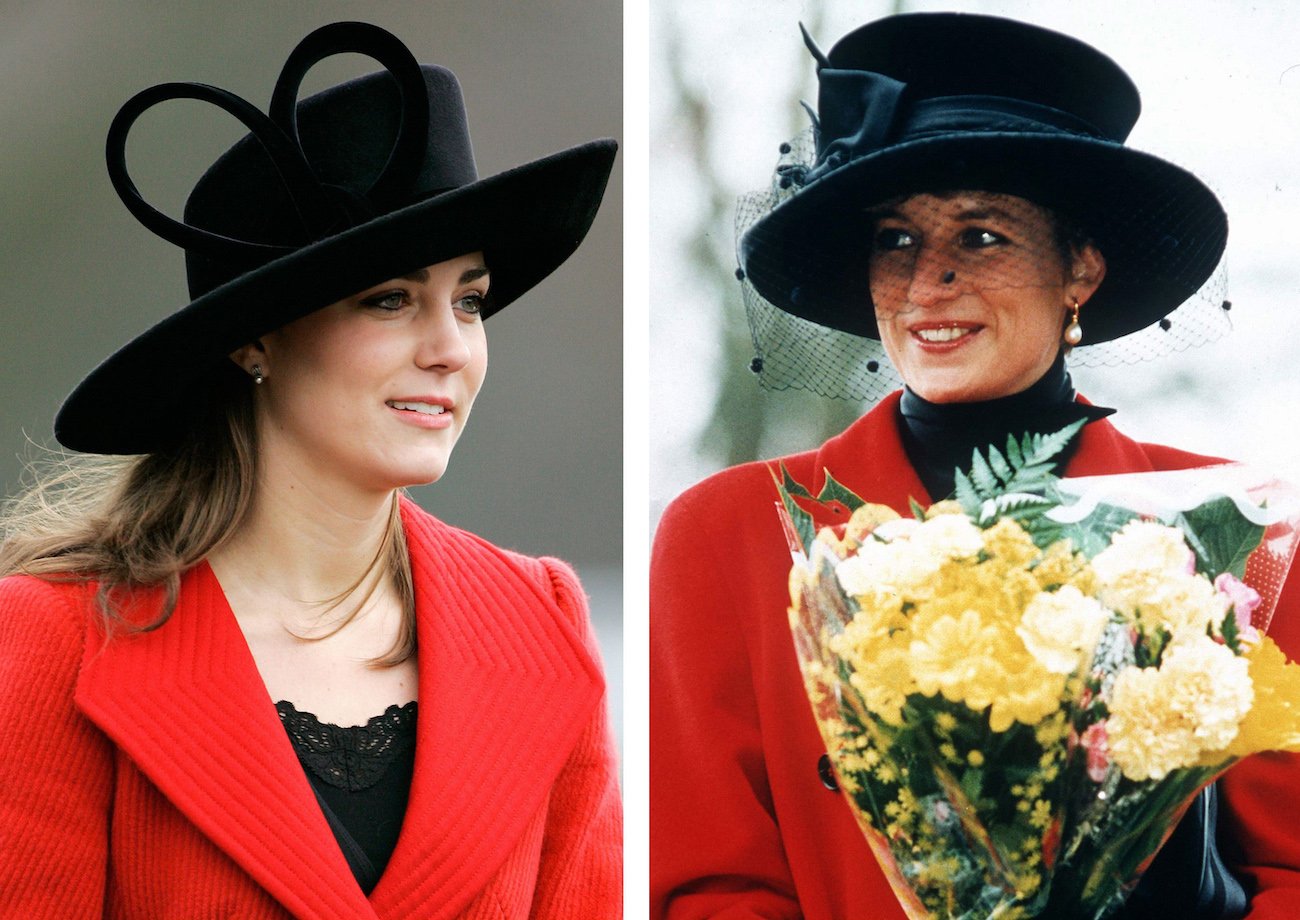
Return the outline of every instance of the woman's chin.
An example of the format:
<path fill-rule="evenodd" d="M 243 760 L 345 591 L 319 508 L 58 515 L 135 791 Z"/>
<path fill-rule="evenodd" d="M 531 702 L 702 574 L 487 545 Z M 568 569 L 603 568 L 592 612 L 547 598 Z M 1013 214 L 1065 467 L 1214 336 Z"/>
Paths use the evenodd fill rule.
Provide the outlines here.
<path fill-rule="evenodd" d="M 987 392 L 990 388 L 968 378 L 946 379 L 942 376 L 932 376 L 920 381 L 905 381 L 911 390 L 927 402 L 938 404 L 965 403 L 995 398 Z"/>

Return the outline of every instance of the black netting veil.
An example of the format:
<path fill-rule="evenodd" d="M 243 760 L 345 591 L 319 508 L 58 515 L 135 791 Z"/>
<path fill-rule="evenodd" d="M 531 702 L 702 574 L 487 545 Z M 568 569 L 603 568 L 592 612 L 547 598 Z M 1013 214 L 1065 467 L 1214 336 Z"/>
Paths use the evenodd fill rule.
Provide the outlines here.
<path fill-rule="evenodd" d="M 971 344 L 1038 340 L 1043 322 L 1057 323 L 1064 348 L 1074 292 L 1079 292 L 1080 345 L 1068 349 L 1070 364 L 1093 367 L 1136 363 L 1216 340 L 1231 329 L 1225 265 L 1226 220 L 1216 198 L 1198 179 L 1160 159 L 1115 145 L 1077 144 L 1075 138 L 999 131 L 985 121 L 981 141 L 922 139 L 871 158 L 860 171 L 853 162 L 809 183 L 818 160 L 813 127 L 784 144 L 768 187 L 740 197 L 736 221 L 740 281 L 755 353 L 750 366 L 766 389 L 807 389 L 828 397 L 874 401 L 900 386 L 909 368 L 893 366 L 881 338 L 907 363 L 910 348 L 929 369 L 959 363 Z M 1103 256 L 1100 270 L 1075 255 L 1089 247 Z"/>

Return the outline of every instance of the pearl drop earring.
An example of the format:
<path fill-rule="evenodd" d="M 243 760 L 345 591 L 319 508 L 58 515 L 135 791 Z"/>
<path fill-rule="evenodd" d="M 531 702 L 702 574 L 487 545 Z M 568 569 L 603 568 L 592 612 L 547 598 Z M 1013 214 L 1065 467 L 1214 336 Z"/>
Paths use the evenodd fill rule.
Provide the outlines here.
<path fill-rule="evenodd" d="M 1077 298 L 1074 298 L 1071 310 L 1071 321 L 1066 327 L 1063 333 L 1063 341 L 1071 347 L 1079 345 L 1083 336 L 1083 331 L 1079 321 L 1079 314 L 1080 304 Z"/>

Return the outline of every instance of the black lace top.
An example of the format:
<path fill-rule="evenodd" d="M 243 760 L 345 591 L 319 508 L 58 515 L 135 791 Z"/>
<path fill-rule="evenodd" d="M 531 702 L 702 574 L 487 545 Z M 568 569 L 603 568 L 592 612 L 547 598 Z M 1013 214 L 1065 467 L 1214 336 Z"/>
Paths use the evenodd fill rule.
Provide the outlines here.
<path fill-rule="evenodd" d="M 407 804 L 414 765 L 417 705 L 414 701 L 403 706 L 394 705 L 363 725 L 346 727 L 320 721 L 313 713 L 298 711 L 290 701 L 279 701 L 275 705 L 326 818 L 362 890 L 369 894 L 382 874 L 395 847 Z"/>

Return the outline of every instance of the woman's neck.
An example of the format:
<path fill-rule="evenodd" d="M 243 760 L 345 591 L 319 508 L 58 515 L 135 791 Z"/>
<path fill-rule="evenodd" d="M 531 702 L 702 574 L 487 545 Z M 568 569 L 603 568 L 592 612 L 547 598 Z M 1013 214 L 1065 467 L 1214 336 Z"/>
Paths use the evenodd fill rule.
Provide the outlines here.
<path fill-rule="evenodd" d="M 394 492 L 361 495 L 321 489 L 291 474 L 276 476 L 273 471 L 264 471 L 258 482 L 248 516 L 231 538 L 208 557 L 227 594 L 255 594 L 265 599 L 258 609 L 275 610 L 279 619 L 293 618 L 294 609 L 315 613 L 351 592 L 360 599 L 372 594 L 386 570 L 380 558 L 393 514 Z M 347 600 L 342 600 L 340 613 L 347 610 Z"/>
<path fill-rule="evenodd" d="M 1091 421 L 1110 415 L 1114 410 L 1078 403 L 1062 354 L 1055 361 L 1041 378 L 1024 391 L 981 402 L 937 404 L 926 401 L 909 389 L 905 390 L 899 405 L 901 434 L 906 452 L 931 497 L 937 499 L 949 496 L 954 489 L 955 469 L 969 470 L 973 451 L 986 452 L 990 445 L 1003 450 L 1009 435 L 1019 440 L 1026 434 L 1042 434 L 1054 432 L 1079 419 Z M 1062 456 L 1056 471 L 1062 472 L 1072 450 Z"/>

